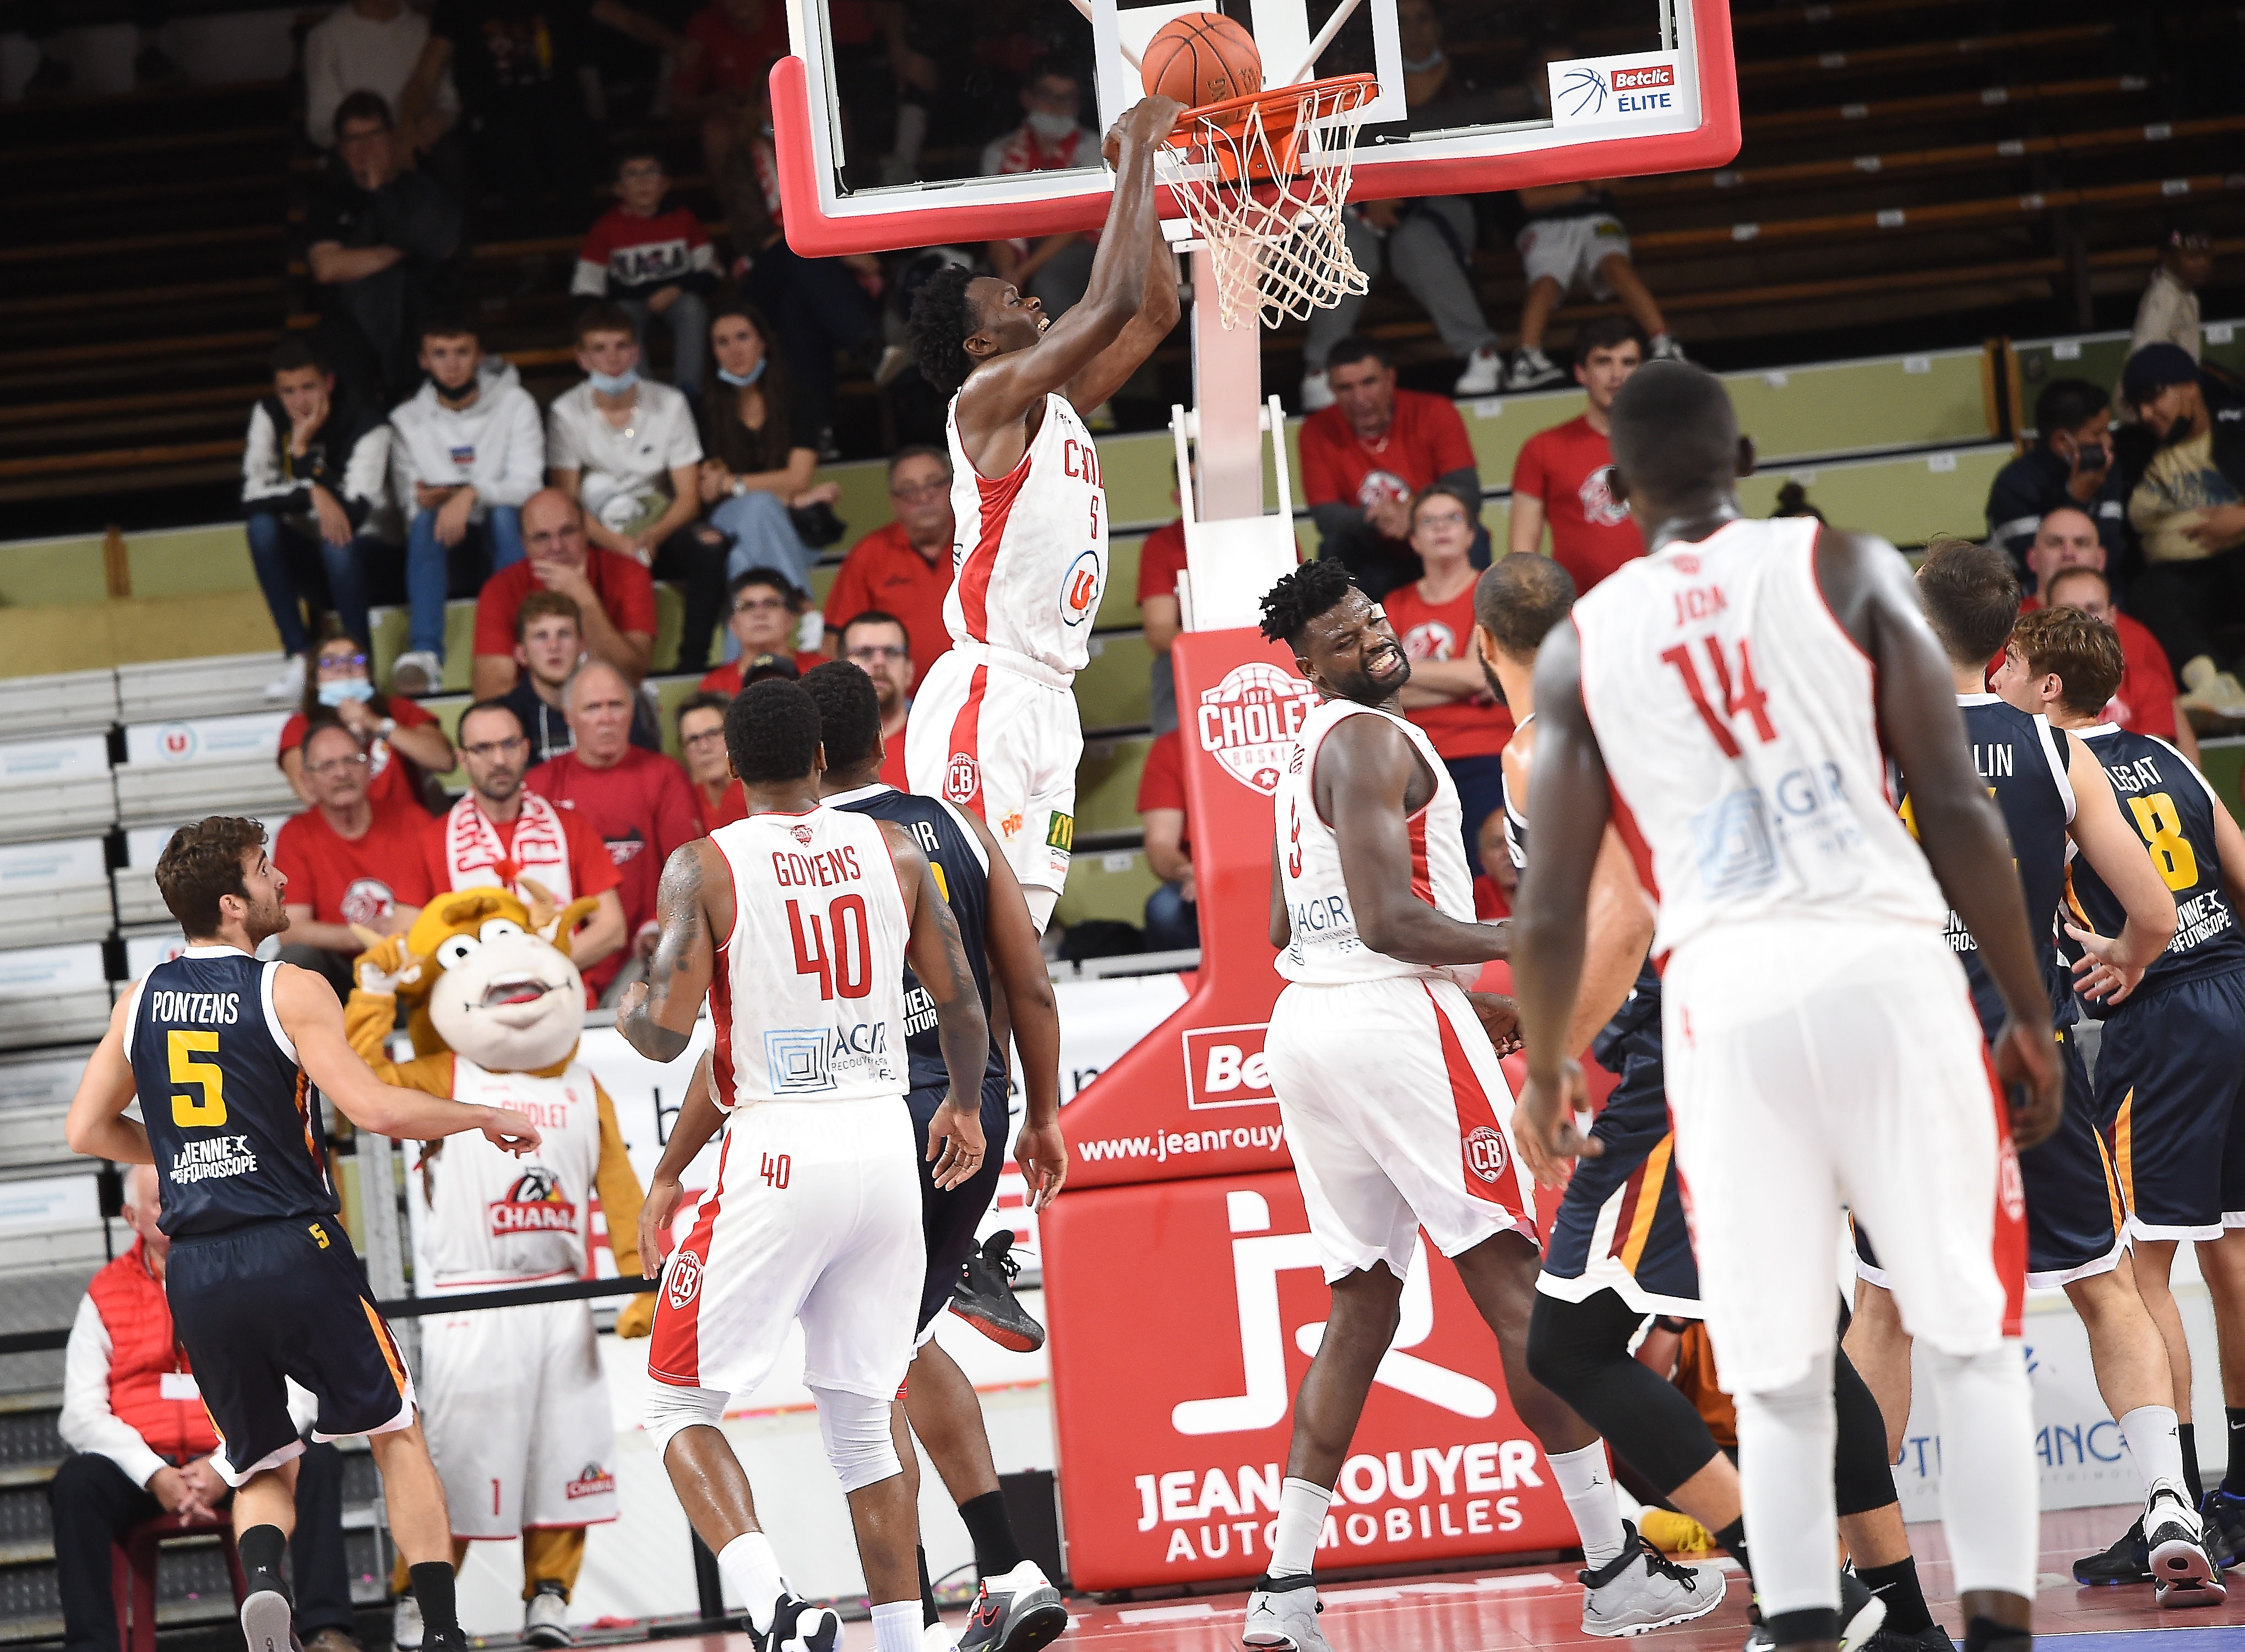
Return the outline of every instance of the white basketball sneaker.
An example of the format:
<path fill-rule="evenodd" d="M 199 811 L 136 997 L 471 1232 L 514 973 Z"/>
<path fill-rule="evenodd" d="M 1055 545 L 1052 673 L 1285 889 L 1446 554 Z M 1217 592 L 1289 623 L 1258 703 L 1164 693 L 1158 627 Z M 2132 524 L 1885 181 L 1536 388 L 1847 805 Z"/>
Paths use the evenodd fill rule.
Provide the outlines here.
<path fill-rule="evenodd" d="M 1250 1594 L 1243 1637 L 1244 1645 L 1264 1652 L 1332 1652 L 1319 1626 L 1318 1615 L 1322 1610 L 1312 1577 L 1306 1574 L 1298 1579 L 1287 1578 L 1282 1589 L 1259 1586 Z M 1266 1587 L 1272 1580 L 1262 1580 Z"/>
<path fill-rule="evenodd" d="M 2217 1605 L 2226 1598 L 2226 1583 L 2207 1548 L 2201 1520 L 2181 1489 L 2164 1479 L 2154 1484 L 2147 1498 L 2142 1521 L 2158 1606 L 2168 1608 Z"/>
<path fill-rule="evenodd" d="M 1055 1641 L 1068 1628 L 1069 1615 L 1058 1591 L 1034 1561 L 1024 1560 L 1006 1574 L 980 1580 L 980 1591 L 958 1644 L 960 1652 L 1034 1652 Z"/>
<path fill-rule="evenodd" d="M 574 1646 L 577 1638 L 568 1622 L 568 1606 L 558 1582 L 542 1582 L 526 1607 L 523 1639 L 529 1645 L 543 1648 L 565 1648 Z"/>
<path fill-rule="evenodd" d="M 1694 1620 L 1717 1608 L 1725 1598 L 1726 1581 L 1719 1567 L 1690 1566 L 1672 1561 L 1644 1540 L 1631 1522 L 1623 1520 L 1626 1540 L 1622 1553 L 1596 1570 L 1584 1569 L 1577 1574 L 1585 1588 L 1582 1628 L 1586 1635 L 1605 1637 L 1632 1636 Z"/>
<path fill-rule="evenodd" d="M 410 1591 L 396 1599 L 393 1608 L 393 1646 L 397 1652 L 419 1652 L 424 1639 L 424 1620 L 417 1599 Z"/>

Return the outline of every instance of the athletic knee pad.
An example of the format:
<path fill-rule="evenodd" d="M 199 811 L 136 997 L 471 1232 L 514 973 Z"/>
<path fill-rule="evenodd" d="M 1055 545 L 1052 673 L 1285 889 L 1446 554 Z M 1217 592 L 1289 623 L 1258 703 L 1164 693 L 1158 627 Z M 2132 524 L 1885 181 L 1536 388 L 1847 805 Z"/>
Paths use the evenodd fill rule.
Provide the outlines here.
<path fill-rule="evenodd" d="M 1887 1437 L 1883 1415 L 1874 1395 L 1842 1350 L 1837 1354 L 1833 1381 L 1836 1425 L 1834 1477 L 1837 1514 L 1845 1517 L 1882 1508 L 1897 1500 L 1891 1468 L 1887 1460 Z"/>
<path fill-rule="evenodd" d="M 814 1386 L 813 1392 L 822 1439 L 829 1459 L 847 1493 L 902 1473 L 892 1430 L 892 1401 L 834 1388 Z"/>
<path fill-rule="evenodd" d="M 659 1463 L 664 1459 L 669 1442 L 681 1430 L 696 1425 L 719 1426 L 728 1394 L 719 1391 L 651 1381 L 642 1415 L 642 1427 L 653 1439 Z"/>
<path fill-rule="evenodd" d="M 1531 1315 L 1528 1361 L 1532 1376 L 1599 1431 L 1617 1453 L 1665 1496 L 1700 1470 L 1718 1453 L 1715 1443 L 1696 1408 L 1675 1386 L 1655 1374 L 1630 1352 L 1631 1343 L 1645 1317 L 1611 1291 L 1602 1291 L 1578 1303 L 1537 1294 Z"/>

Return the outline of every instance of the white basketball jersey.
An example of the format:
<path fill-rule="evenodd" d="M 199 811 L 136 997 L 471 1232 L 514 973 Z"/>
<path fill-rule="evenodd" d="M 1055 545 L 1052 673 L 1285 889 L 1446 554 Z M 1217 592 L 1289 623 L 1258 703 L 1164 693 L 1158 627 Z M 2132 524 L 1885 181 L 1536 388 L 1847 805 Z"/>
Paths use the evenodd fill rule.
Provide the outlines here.
<path fill-rule="evenodd" d="M 1923 856 L 1896 813 L 1875 721 L 1874 666 L 1831 613 L 1815 579 L 1814 518 L 1730 522 L 1699 543 L 1673 543 L 1612 574 L 1575 604 L 1583 697 L 1616 795 L 1615 820 L 1659 910 L 1653 951 L 1664 956 L 1711 927 L 1779 916 L 1887 921 L 1940 927 L 1947 905 Z"/>
<path fill-rule="evenodd" d="M 823 807 L 802 815 L 762 814 L 722 827 L 711 836 L 730 866 L 736 910 L 736 927 L 720 951 L 709 996 L 715 1026 L 715 1067 L 720 1105 L 727 1110 L 762 1101 L 843 1101 L 903 1095 L 908 1087 L 902 988 L 910 922 L 881 824 L 871 816 Z"/>
<path fill-rule="evenodd" d="M 958 431 L 956 396 L 946 420 L 955 519 L 954 579 L 943 609 L 950 635 L 1028 656 L 1058 672 L 1075 673 L 1087 665 L 1092 626 L 1108 579 L 1109 538 L 1106 503 L 1095 444 L 1086 425 L 1065 396 L 1048 393 L 1041 425 L 1019 464 L 1002 478 L 983 478 L 967 457 Z"/>
<path fill-rule="evenodd" d="M 1290 981 L 1323 985 L 1413 976 L 1448 977 L 1468 985 L 1479 976 L 1482 965 L 1428 965 L 1399 960 L 1372 951 L 1360 938 L 1344 877 L 1336 833 L 1319 815 L 1314 791 L 1316 762 L 1323 737 L 1350 715 L 1382 717 L 1411 741 L 1434 777 L 1434 790 L 1428 803 L 1407 819 L 1413 894 L 1447 916 L 1466 924 L 1476 920 L 1470 875 L 1463 848 L 1462 808 L 1455 782 L 1425 734 L 1400 715 L 1341 698 L 1323 702 L 1307 714 L 1274 797 L 1279 865 L 1292 938 L 1274 965 Z"/>
<path fill-rule="evenodd" d="M 529 1117 L 540 1131 L 540 1145 L 529 1157 L 519 1160 L 471 1130 L 446 1138 L 425 1162 L 431 1220 L 422 1231 L 422 1254 L 439 1283 L 454 1286 L 581 1273 L 587 1259 L 589 1210 L 600 1152 L 598 1096 L 591 1069 L 573 1060 L 558 1077 L 492 1073 L 456 1054 L 453 1096 L 463 1103 L 513 1109 Z"/>

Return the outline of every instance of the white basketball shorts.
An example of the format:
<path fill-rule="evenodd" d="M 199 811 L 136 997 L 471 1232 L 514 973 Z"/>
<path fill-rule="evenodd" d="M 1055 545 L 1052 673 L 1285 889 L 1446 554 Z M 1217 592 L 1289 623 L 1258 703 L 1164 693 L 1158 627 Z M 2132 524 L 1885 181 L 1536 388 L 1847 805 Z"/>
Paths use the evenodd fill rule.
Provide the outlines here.
<path fill-rule="evenodd" d="M 1459 985 L 1448 979 L 1413 976 L 1333 985 L 1288 985 L 1272 1012 L 1265 1053 L 1312 1229 L 1329 1283 L 1384 1261 L 1400 1280 L 1411 1267 L 1421 1225 L 1444 1256 L 1455 1256 L 1496 1234 L 1516 1229 L 1535 1242 L 1533 1187 L 1510 1139 L 1512 1100 L 1491 1044 Z"/>
<path fill-rule="evenodd" d="M 1907 1328 L 1943 1352 L 1967 1357 L 2018 1334 L 2025 1259 L 2025 1202 L 2007 1121 L 1961 968 L 1936 928 L 1786 918 L 1713 929 L 1672 953 L 1664 973 L 1664 1056 L 1680 1168 L 1699 1259 L 1705 1316 L 1728 1391 L 1766 1391 L 1799 1381 L 1832 1343 L 1843 1206 L 1851 1206 L 1874 1236 Z"/>
<path fill-rule="evenodd" d="M 422 1421 L 446 1495 L 453 1536 L 463 1539 L 507 1539 L 530 1528 L 575 1527 L 614 1520 L 619 1513 L 614 1459 L 615 1428 L 598 1354 L 591 1303 L 566 1301 L 423 1317 L 421 1364 Z M 513 1283 L 560 1283 L 566 1275 L 533 1281 L 482 1281 L 469 1290 L 501 1289 Z"/>
<path fill-rule="evenodd" d="M 1539 220 L 1527 224 L 1515 238 L 1526 279 L 1530 285 L 1547 276 L 1557 283 L 1563 295 L 1577 285 L 1597 301 L 1610 301 L 1613 293 L 1599 270 L 1605 258 L 1616 254 L 1629 257 L 1631 246 L 1621 220 L 1605 213 L 1575 218 Z"/>
<path fill-rule="evenodd" d="M 941 798 L 980 816 L 995 836 L 1018 880 L 1028 889 L 1064 890 L 1072 853 L 1076 772 L 1083 746 L 1079 713 L 1072 689 L 1062 674 L 1016 655 L 965 642 L 956 646 L 933 666 L 913 701 L 905 735 L 907 774 L 912 792 Z"/>
<path fill-rule="evenodd" d="M 896 1395 L 912 1357 L 926 1263 L 915 1133 L 902 1094 L 851 1102 L 760 1102 L 735 1113 L 725 1128 L 716 1192 L 705 1197 L 693 1232 L 668 1259 L 648 1352 L 650 1377 L 659 1381 L 739 1395 L 755 1389 L 772 1370 L 790 1321 L 800 1321 L 805 1338 L 805 1385 L 891 1399 Z"/>

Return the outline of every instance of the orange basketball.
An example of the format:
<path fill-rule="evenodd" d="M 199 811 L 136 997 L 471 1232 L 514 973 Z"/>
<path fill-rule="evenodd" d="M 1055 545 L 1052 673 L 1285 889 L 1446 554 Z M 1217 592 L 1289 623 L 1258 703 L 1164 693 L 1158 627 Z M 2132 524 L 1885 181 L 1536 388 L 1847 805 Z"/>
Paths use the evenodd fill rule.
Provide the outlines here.
<path fill-rule="evenodd" d="M 1170 97 L 1191 109 L 1259 92 L 1262 85 L 1262 63 L 1253 37 L 1243 25 L 1211 10 L 1181 15 L 1163 26 L 1150 39 L 1142 58 L 1142 77 L 1147 94 Z"/>

